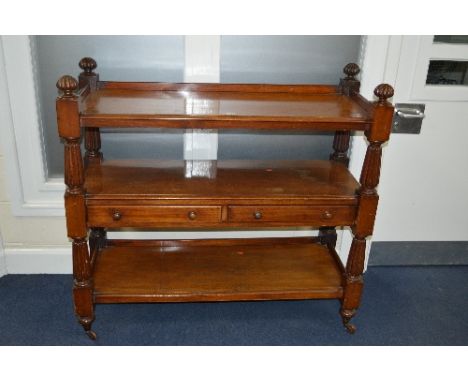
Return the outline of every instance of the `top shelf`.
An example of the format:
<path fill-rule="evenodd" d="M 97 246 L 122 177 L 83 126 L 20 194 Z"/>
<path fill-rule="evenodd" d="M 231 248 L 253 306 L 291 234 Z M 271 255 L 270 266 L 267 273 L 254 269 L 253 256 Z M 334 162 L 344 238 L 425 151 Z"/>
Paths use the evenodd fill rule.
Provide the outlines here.
<path fill-rule="evenodd" d="M 97 90 L 83 93 L 80 109 L 81 125 L 89 127 L 155 127 L 178 128 L 249 128 L 272 129 L 282 128 L 295 129 L 345 130 L 365 130 L 372 121 L 372 103 L 368 102 L 358 95 L 348 96 L 341 94 L 337 86 L 317 85 L 190 84 L 107 82 L 99 82 Z"/>

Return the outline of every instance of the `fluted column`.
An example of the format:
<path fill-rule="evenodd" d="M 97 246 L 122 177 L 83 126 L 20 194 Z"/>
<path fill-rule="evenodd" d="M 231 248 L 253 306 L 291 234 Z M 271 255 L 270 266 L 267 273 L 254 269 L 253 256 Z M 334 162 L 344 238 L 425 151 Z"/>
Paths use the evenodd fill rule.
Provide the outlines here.
<path fill-rule="evenodd" d="M 91 330 L 91 325 L 94 319 L 94 311 L 92 295 L 92 271 L 87 239 L 87 233 L 84 182 L 84 168 L 80 145 L 81 137 L 81 130 L 79 120 L 78 98 L 75 93 L 78 87 L 78 81 L 71 76 L 62 76 L 57 83 L 60 94 L 56 102 L 59 136 L 65 140 L 64 155 L 64 178 L 66 186 L 65 197 L 65 205 L 67 225 L 67 234 L 72 240 L 73 270 L 73 290 L 75 314 L 90 338 L 95 338 L 95 334 Z"/>
<path fill-rule="evenodd" d="M 360 181 L 361 185 L 358 194 L 359 202 L 357 216 L 352 229 L 354 237 L 351 246 L 345 270 L 345 285 L 341 311 L 343 322 L 347 330 L 352 334 L 356 330 L 355 326 L 349 322 L 359 306 L 363 287 L 363 275 L 366 247 L 366 238 L 373 233 L 374 224 L 378 201 L 378 194 L 376 188 L 379 182 L 381 164 L 382 144 L 389 139 L 393 110 L 392 105 L 388 103 L 387 99 L 393 96 L 393 88 L 387 84 L 381 84 L 373 92 L 379 99 L 374 106 L 374 121 L 370 129 L 364 132 L 369 142 L 361 173 Z"/>
<path fill-rule="evenodd" d="M 84 57 L 79 61 L 79 66 L 82 70 L 79 76 L 79 88 L 82 89 L 88 86 L 90 92 L 94 91 L 98 88 L 99 75 L 93 71 L 98 67 L 96 61 L 90 57 Z M 101 146 L 101 140 L 99 128 L 90 127 L 86 127 L 84 134 L 85 147 L 86 151 L 85 156 L 85 166 L 91 161 L 98 160 L 99 162 L 102 158 L 102 153 L 100 152 Z"/>

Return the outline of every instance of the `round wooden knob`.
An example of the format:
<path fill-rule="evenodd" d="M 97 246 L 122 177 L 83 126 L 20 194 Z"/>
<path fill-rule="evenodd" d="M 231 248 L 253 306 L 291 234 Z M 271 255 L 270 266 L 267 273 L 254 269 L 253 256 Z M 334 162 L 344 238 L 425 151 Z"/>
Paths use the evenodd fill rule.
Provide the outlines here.
<path fill-rule="evenodd" d="M 330 219 L 334 216 L 333 215 L 331 212 L 327 211 L 326 210 L 323 214 L 323 218 L 326 219 Z"/>
<path fill-rule="evenodd" d="M 360 69 L 358 65 L 354 63 L 349 63 L 344 67 L 343 71 L 346 75 L 346 79 L 350 80 L 351 79 L 355 79 L 355 76 L 360 73 Z"/>
<path fill-rule="evenodd" d="M 194 211 L 190 211 L 188 214 L 188 218 L 191 220 L 195 220 L 197 216 L 196 212 Z"/>
<path fill-rule="evenodd" d="M 255 219 L 260 220 L 262 217 L 262 213 L 259 211 L 255 211 L 253 215 Z"/>
<path fill-rule="evenodd" d="M 75 94 L 72 93 L 78 88 L 78 81 L 73 77 L 69 75 L 64 75 L 66 76 L 63 76 L 57 81 L 56 86 L 59 90 L 63 92 L 63 96 L 66 97 L 71 97 Z"/>
<path fill-rule="evenodd" d="M 85 57 L 81 59 L 79 63 L 79 66 L 85 73 L 89 74 L 97 67 L 97 63 L 96 62 L 93 58 L 89 57 Z"/>
<path fill-rule="evenodd" d="M 379 104 L 384 104 L 388 98 L 391 98 L 394 94 L 394 90 L 392 86 L 388 84 L 384 83 L 379 85 L 375 88 L 374 93 L 379 99 Z"/>
<path fill-rule="evenodd" d="M 116 221 L 120 220 L 122 218 L 122 214 L 118 211 L 114 211 L 112 217 L 114 221 Z"/>

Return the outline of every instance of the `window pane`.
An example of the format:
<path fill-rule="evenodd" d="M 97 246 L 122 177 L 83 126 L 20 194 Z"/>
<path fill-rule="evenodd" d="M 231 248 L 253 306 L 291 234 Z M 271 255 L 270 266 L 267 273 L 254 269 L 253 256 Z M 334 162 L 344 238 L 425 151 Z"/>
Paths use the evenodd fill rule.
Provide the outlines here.
<path fill-rule="evenodd" d="M 221 41 L 220 74 L 222 83 L 322 83 L 337 84 L 343 75 L 343 67 L 350 62 L 357 62 L 361 36 L 222 36 Z M 222 159 L 327 159 L 332 150 L 333 134 L 292 133 L 289 131 L 273 132 L 244 131 L 235 133 L 227 130 L 219 130 L 218 157 Z"/>
<path fill-rule="evenodd" d="M 58 78 L 65 74 L 79 75 L 78 61 L 87 55 L 93 57 L 98 63 L 97 71 L 101 80 L 182 82 L 184 70 L 184 36 L 37 36 L 35 39 L 39 93 L 48 172 L 49 177 L 63 176 L 63 146 L 58 139 L 55 110 L 55 99 L 57 95 L 55 84 Z M 102 146 L 105 157 L 109 159 L 137 155 L 143 158 L 183 159 L 183 130 L 165 130 L 163 134 L 145 133 L 143 129 L 141 134 L 123 135 L 111 132 L 102 134 Z"/>
<path fill-rule="evenodd" d="M 447 43 L 464 44 L 468 44 L 468 35 L 435 35 L 434 38 L 434 42 L 437 43 Z"/>
<path fill-rule="evenodd" d="M 468 61 L 435 60 L 431 60 L 430 63 L 427 77 L 426 84 L 437 85 L 468 85 L 468 78 L 467 74 L 468 68 Z"/>
<path fill-rule="evenodd" d="M 221 55 L 220 60 L 221 82 L 254 83 L 320 83 L 337 84 L 343 73 L 342 69 L 349 62 L 356 62 L 358 57 L 360 41 L 360 36 L 324 36 L 221 36 Z"/>

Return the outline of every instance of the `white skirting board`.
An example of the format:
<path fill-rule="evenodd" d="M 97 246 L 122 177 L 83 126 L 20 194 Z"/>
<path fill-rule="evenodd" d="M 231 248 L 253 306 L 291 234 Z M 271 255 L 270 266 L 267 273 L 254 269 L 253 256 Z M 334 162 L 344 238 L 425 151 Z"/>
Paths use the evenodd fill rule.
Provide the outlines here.
<path fill-rule="evenodd" d="M 1 277 L 8 273 L 7 272 L 5 258 L 2 248 L 0 248 L 0 277 Z"/>
<path fill-rule="evenodd" d="M 68 274 L 72 273 L 72 264 L 71 245 L 67 247 L 44 247 L 22 248 L 4 248 L 5 256 L 6 270 L 7 274 Z"/>
<path fill-rule="evenodd" d="M 0 277 L 1 277 L 6 274 L 7 274 L 5 258 L 4 250 L 3 246 L 3 242 L 1 234 L 1 231 L 0 234 Z"/>

